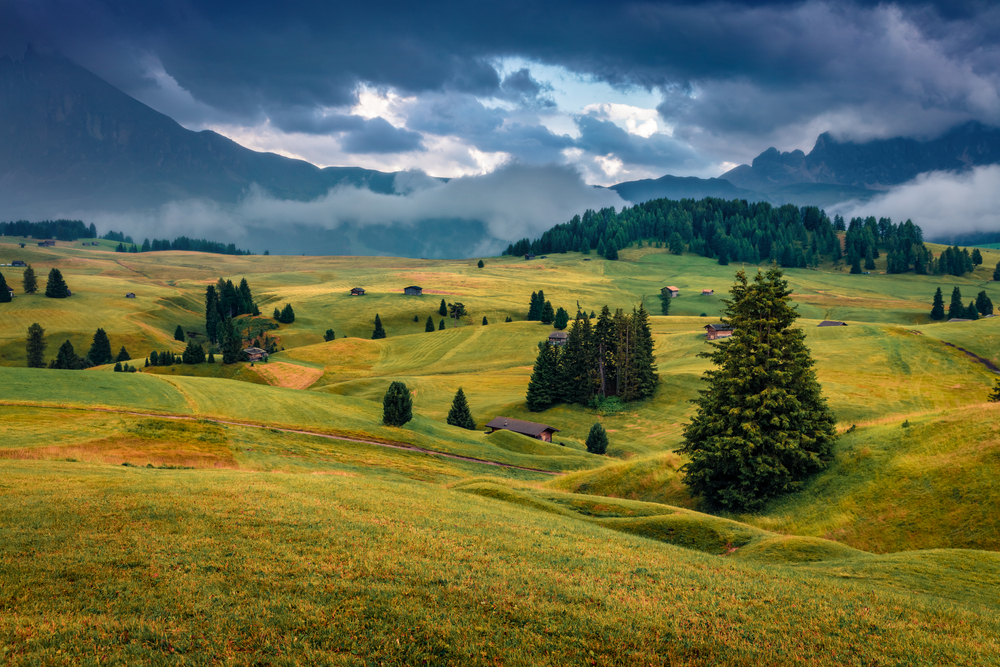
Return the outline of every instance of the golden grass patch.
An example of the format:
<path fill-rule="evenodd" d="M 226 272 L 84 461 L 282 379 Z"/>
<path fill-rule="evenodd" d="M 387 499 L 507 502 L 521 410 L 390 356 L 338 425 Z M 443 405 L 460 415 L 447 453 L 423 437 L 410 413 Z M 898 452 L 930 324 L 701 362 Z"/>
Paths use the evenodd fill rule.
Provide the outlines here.
<path fill-rule="evenodd" d="M 267 381 L 269 385 L 295 389 L 306 389 L 317 381 L 323 374 L 323 370 L 281 362 L 271 362 L 254 366 L 254 370 Z"/>

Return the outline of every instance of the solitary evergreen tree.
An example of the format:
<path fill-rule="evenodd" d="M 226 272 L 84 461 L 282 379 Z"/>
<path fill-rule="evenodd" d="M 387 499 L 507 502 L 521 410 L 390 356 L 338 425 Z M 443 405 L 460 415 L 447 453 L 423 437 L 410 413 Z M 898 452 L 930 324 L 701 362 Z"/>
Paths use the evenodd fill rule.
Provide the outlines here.
<path fill-rule="evenodd" d="M 329 342 L 335 340 L 335 332 L 331 329 L 329 329 L 325 332 L 324 337 L 324 341 Z"/>
<path fill-rule="evenodd" d="M 545 410 L 556 402 L 559 397 L 559 382 L 560 378 L 559 357 L 559 349 L 547 342 L 542 344 L 533 369 L 526 396 L 526 403 L 529 410 L 535 412 Z"/>
<path fill-rule="evenodd" d="M 1000 281 L 1000 262 L 998 262 L 995 268 L 993 275 L 993 281 Z"/>
<path fill-rule="evenodd" d="M 1000 402 L 1000 378 L 997 379 L 992 392 L 988 397 L 988 401 L 993 402 Z"/>
<path fill-rule="evenodd" d="M 733 334 L 702 355 L 713 361 L 717 368 L 704 373 L 709 387 L 701 392 L 694 418 L 685 428 L 682 452 L 692 458 L 682 469 L 685 474 L 684 483 L 711 505 L 738 511 L 757 511 L 770 499 L 799 488 L 805 478 L 825 468 L 831 459 L 835 420 L 821 393 L 802 330 L 790 327 L 799 314 L 789 305 L 790 292 L 780 270 L 775 266 L 762 276 L 759 272 L 751 284 L 741 270 L 726 305 L 726 324 L 733 326 Z"/>
<path fill-rule="evenodd" d="M 439 324 L 438 330 L 445 330 L 445 321 L 442 319 Z"/>
<path fill-rule="evenodd" d="M 214 364 L 215 360 L 214 353 L 210 352 L 209 351 L 208 359 L 208 363 Z"/>
<path fill-rule="evenodd" d="M 27 364 L 28 368 L 45 368 L 44 356 L 46 345 L 44 338 L 44 329 L 37 323 L 33 323 L 27 330 L 26 348 Z"/>
<path fill-rule="evenodd" d="M 605 430 L 599 422 L 595 422 L 590 429 L 586 442 L 586 448 L 589 453 L 600 455 L 605 454 L 608 446 L 608 438 Z"/>
<path fill-rule="evenodd" d="M 35 294 L 38 288 L 36 275 L 32 266 L 29 263 L 23 274 L 22 281 L 23 292 L 26 294 Z"/>
<path fill-rule="evenodd" d="M 552 324 L 555 318 L 555 312 L 550 301 L 545 301 L 544 305 L 539 318 L 542 323 L 547 325 Z"/>
<path fill-rule="evenodd" d="M 7 303 L 11 302 L 12 298 L 6 282 L 4 276 L 0 272 L 0 303 Z"/>
<path fill-rule="evenodd" d="M 127 361 L 131 360 L 131 358 L 125 347 L 126 346 L 122 346 L 115 360 L 120 362 L 121 361 Z"/>
<path fill-rule="evenodd" d="M 414 318 L 413 321 L 418 323 L 419 319 L 417 315 L 414 315 Z"/>
<path fill-rule="evenodd" d="M 442 297 L 438 311 L 438 314 L 443 317 L 448 316 L 448 311 L 446 303 Z"/>
<path fill-rule="evenodd" d="M 374 330 L 372 336 L 372 340 L 382 339 L 386 338 L 386 333 L 383 327 L 382 323 L 378 314 L 376 314 L 374 325 Z"/>
<path fill-rule="evenodd" d="M 486 316 L 484 316 L 482 321 L 482 325 L 484 326 L 488 325 L 488 320 Z"/>
<path fill-rule="evenodd" d="M 976 304 L 976 308 L 981 315 L 985 316 L 993 313 L 994 308 L 992 302 L 984 289 L 977 294 Z"/>
<path fill-rule="evenodd" d="M 559 307 L 555 315 L 553 322 L 554 329 L 563 330 L 567 327 L 569 320 L 568 312 L 563 307 Z"/>
<path fill-rule="evenodd" d="M 174 339 L 181 342 L 185 342 L 185 334 L 181 326 L 182 325 L 177 325 L 174 334 Z"/>
<path fill-rule="evenodd" d="M 110 363 L 114 359 L 110 342 L 106 333 L 102 328 L 98 328 L 93 337 L 93 342 L 87 357 L 92 365 L 100 365 Z"/>
<path fill-rule="evenodd" d="M 67 285 L 62 276 L 61 272 L 57 268 L 52 268 L 48 275 L 45 293 L 45 296 L 51 298 L 65 298 L 69 296 L 69 290 Z"/>
<path fill-rule="evenodd" d="M 956 285 L 953 290 L 948 312 L 948 319 L 959 318 L 964 318 L 966 313 L 966 309 L 961 296 L 960 288 Z"/>
<path fill-rule="evenodd" d="M 669 315 L 672 299 L 672 297 L 668 295 L 661 292 L 659 296 L 660 301 L 661 305 L 661 315 L 665 316 Z"/>
<path fill-rule="evenodd" d="M 484 268 L 484 264 L 483 260 L 479 260 L 478 264 L 478 268 Z"/>
<path fill-rule="evenodd" d="M 199 364 L 204 362 L 206 358 L 204 350 L 200 344 L 198 344 L 193 338 L 188 340 L 187 345 L 182 354 L 183 363 L 188 364 Z"/>
<path fill-rule="evenodd" d="M 937 321 L 943 320 L 945 316 L 943 296 L 940 286 L 936 291 L 933 301 L 932 310 L 930 314 L 931 319 Z"/>
<path fill-rule="evenodd" d="M 383 424 L 400 427 L 412 419 L 412 397 L 405 384 L 398 381 L 393 381 L 383 398 Z"/>
<path fill-rule="evenodd" d="M 452 405 L 447 417 L 448 424 L 469 430 L 475 430 L 476 426 L 465 395 L 461 387 L 459 388 L 454 397 Z"/>
<path fill-rule="evenodd" d="M 432 317 L 428 316 L 425 326 L 425 332 L 434 332 L 435 328 Z"/>

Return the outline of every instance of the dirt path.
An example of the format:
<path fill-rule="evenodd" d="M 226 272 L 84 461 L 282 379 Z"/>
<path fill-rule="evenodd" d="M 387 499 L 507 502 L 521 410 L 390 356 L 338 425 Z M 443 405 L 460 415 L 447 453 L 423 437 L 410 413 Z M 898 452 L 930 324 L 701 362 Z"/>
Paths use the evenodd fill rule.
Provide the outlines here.
<path fill-rule="evenodd" d="M 306 435 L 341 441 L 353 442 L 419 453 L 444 458 L 492 466 L 551 475 L 561 475 L 565 473 L 519 466 L 492 461 L 429 450 L 405 443 L 393 441 L 381 441 L 313 431 L 285 428 L 249 422 L 233 421 L 196 416 L 167 413 L 146 413 L 120 409 L 91 407 L 87 408 L 28 402 L 0 401 L 0 406 L 5 405 L 91 412 L 118 414 L 141 417 L 191 421 L 201 421 L 220 424 Z"/>

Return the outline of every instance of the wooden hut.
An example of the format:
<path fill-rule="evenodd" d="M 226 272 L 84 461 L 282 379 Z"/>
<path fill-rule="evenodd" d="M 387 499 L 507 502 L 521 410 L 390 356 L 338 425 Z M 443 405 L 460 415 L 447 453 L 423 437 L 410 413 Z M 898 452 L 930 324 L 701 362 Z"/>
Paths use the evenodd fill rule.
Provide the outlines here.
<path fill-rule="evenodd" d="M 668 286 L 661 289 L 661 293 L 665 296 L 669 296 L 671 298 L 675 298 L 679 296 L 679 288 L 672 286 Z"/>
<path fill-rule="evenodd" d="M 732 326 L 719 323 L 714 323 L 705 326 L 706 332 L 706 336 L 708 340 L 715 340 L 721 338 L 728 337 L 733 334 Z"/>
<path fill-rule="evenodd" d="M 564 331 L 553 331 L 548 337 L 548 342 L 553 345 L 561 346 L 565 345 L 568 337 L 568 333 Z"/>
<path fill-rule="evenodd" d="M 828 321 L 824 320 L 816 326 L 821 327 L 847 326 L 846 322 L 838 321 Z"/>
<path fill-rule="evenodd" d="M 709 296 L 714 295 L 714 289 L 703 289 L 701 293 L 704 296 Z"/>
<path fill-rule="evenodd" d="M 504 417 L 496 417 L 485 426 L 490 429 L 489 434 L 499 430 L 507 430 L 533 438 L 548 442 L 552 442 L 552 434 L 560 430 L 546 425 Z"/>
<path fill-rule="evenodd" d="M 350 290 L 350 295 L 353 296 L 361 296 L 365 294 L 365 290 L 364 289 L 359 287 L 355 287 Z"/>
<path fill-rule="evenodd" d="M 14 260 L 11 265 L 11 266 L 16 267 L 26 267 L 26 263 L 22 260 Z"/>
<path fill-rule="evenodd" d="M 422 287 L 418 286 L 406 286 L 404 290 L 405 295 L 415 295 L 417 296 L 422 295 Z"/>
<path fill-rule="evenodd" d="M 135 293 L 131 292 L 127 292 L 125 296 L 126 298 L 130 298 L 132 299 L 136 298 L 136 297 Z"/>
<path fill-rule="evenodd" d="M 244 349 L 244 352 L 250 361 L 268 360 L 268 353 L 263 349 L 256 347 L 249 347 Z"/>

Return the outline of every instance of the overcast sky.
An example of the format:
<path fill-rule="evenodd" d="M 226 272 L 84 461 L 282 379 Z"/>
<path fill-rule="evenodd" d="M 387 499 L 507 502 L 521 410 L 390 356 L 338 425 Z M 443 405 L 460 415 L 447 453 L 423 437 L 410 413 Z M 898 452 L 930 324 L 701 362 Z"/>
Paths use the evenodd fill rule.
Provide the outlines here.
<path fill-rule="evenodd" d="M 213 129 L 249 147 L 299 157 L 320 165 L 360 166 L 384 170 L 421 169 L 433 176 L 485 174 L 506 163 L 570 165 L 589 183 L 604 184 L 667 174 L 713 177 L 769 148 L 809 150 L 821 131 L 852 139 L 899 136 L 929 137 L 967 119 L 1000 126 L 1000 3 L 983 1 L 875 3 L 855 2 L 538 2 L 337 2 L 249 0 L 211 2 L 103 0 L 0 0 L 0 53 L 20 58 L 29 40 L 40 49 L 60 52 L 190 129 Z"/>

